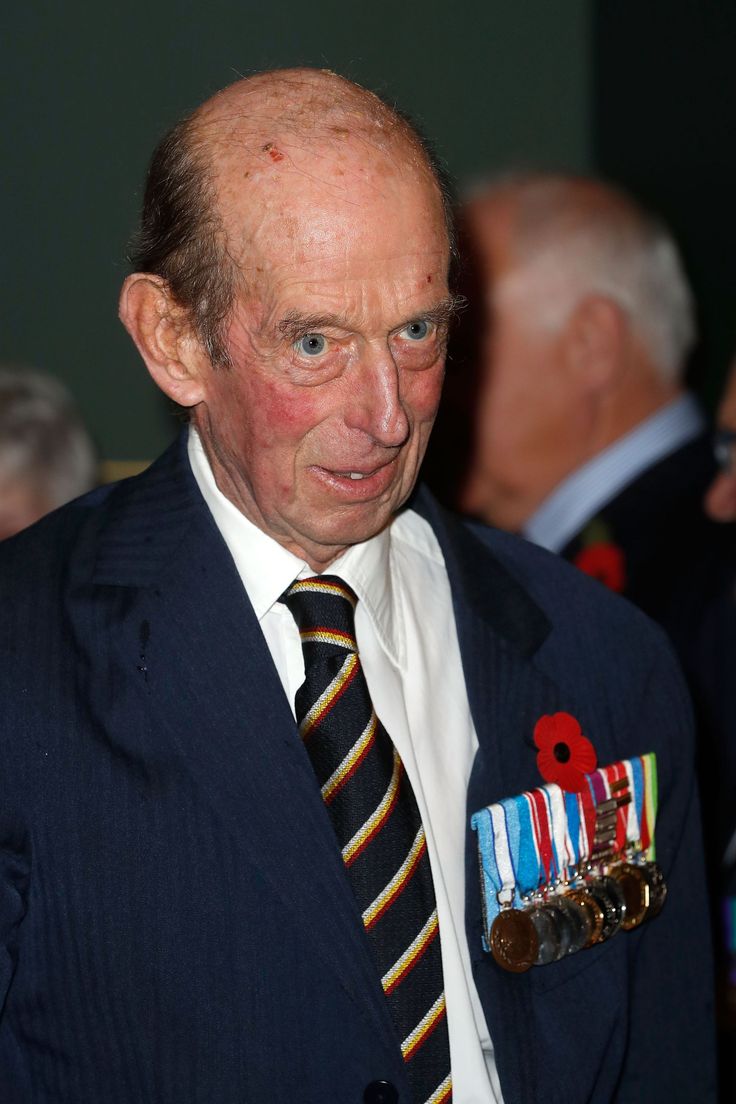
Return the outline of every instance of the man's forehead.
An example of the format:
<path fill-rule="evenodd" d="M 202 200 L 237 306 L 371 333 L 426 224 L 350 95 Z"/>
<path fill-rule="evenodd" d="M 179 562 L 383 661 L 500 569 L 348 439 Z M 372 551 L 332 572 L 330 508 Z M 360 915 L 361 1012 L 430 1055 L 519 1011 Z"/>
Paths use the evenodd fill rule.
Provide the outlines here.
<path fill-rule="evenodd" d="M 319 201 L 326 206 L 348 204 L 356 208 L 374 193 L 378 200 L 384 192 L 413 190 L 412 203 L 426 202 L 428 190 L 439 195 L 437 185 L 427 168 L 419 164 L 406 142 L 396 142 L 389 150 L 375 147 L 363 137 L 355 134 L 294 133 L 275 124 L 270 127 L 265 122 L 258 133 L 236 134 L 216 144 L 212 165 L 220 206 L 225 218 L 232 208 L 256 223 L 263 214 L 272 210 L 286 215 L 303 202 Z"/>
<path fill-rule="evenodd" d="M 218 203 L 230 254 L 244 273 L 254 268 L 295 263 L 318 266 L 322 261 L 333 264 L 341 258 L 346 269 L 390 262 L 409 253 L 446 253 L 449 247 L 440 192 L 430 175 L 395 157 L 370 156 L 360 143 L 348 142 L 314 151 L 275 136 L 246 154 L 247 169 L 235 159 L 219 182 Z"/>

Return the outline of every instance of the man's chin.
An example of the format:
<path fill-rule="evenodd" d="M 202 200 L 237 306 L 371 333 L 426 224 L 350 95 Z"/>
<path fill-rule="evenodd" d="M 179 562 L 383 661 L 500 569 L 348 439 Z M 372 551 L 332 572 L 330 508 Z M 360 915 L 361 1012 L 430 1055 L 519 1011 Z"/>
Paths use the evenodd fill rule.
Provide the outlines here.
<path fill-rule="evenodd" d="M 331 562 L 350 547 L 364 542 L 379 534 L 390 524 L 397 511 L 392 508 L 386 507 L 369 511 L 364 506 L 362 510 L 355 510 L 352 517 L 333 518 L 331 523 L 320 527 L 311 527 L 308 533 L 303 534 L 302 543 L 309 563 L 317 559 Z"/>

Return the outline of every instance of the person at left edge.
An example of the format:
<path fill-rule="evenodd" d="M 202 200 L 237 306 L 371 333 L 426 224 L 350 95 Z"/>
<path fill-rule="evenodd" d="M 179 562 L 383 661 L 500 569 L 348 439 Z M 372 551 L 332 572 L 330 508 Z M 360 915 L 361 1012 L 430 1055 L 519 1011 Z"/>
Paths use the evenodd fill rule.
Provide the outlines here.
<path fill-rule="evenodd" d="M 357 595 L 356 633 L 373 702 L 403 760 L 425 824 L 438 910 L 455 1102 L 708 1101 L 713 1086 L 708 956 L 688 706 L 676 668 L 657 630 L 630 608 L 541 550 L 451 517 L 413 486 L 440 396 L 450 295 L 447 205 L 426 151 L 406 122 L 369 93 L 330 73 L 301 70 L 257 75 L 223 90 L 163 140 L 150 172 L 136 272 L 125 281 L 120 312 L 158 386 L 191 414 L 189 430 L 147 473 L 81 499 L 0 547 L 0 1099 L 6 1104 L 409 1103 L 409 1072 L 309 757 L 296 734 L 292 702 L 304 674 L 296 625 L 279 598 L 296 578 L 323 572 L 343 578 Z M 482 915 L 471 814 L 483 805 L 539 784 L 532 733 L 539 716 L 562 709 L 576 715 L 603 763 L 654 750 L 659 764 L 658 855 L 670 888 L 664 912 L 640 930 L 522 976 L 505 975 L 481 949 Z"/>

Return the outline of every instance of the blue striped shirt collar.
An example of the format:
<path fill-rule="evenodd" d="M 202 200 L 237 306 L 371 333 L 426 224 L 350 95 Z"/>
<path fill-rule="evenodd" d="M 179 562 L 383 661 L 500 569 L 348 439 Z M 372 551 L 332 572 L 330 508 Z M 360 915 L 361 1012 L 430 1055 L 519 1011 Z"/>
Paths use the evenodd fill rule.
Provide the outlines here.
<path fill-rule="evenodd" d="M 523 531 L 524 537 L 554 552 L 560 552 L 593 516 L 645 470 L 698 436 L 705 428 L 705 420 L 693 395 L 685 394 L 667 404 L 563 480 L 529 519 Z"/>

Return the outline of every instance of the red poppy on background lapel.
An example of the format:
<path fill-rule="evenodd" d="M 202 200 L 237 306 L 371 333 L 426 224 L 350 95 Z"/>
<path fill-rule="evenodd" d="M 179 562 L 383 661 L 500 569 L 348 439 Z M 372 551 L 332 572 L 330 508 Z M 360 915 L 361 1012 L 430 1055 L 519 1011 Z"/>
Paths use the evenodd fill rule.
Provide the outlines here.
<path fill-rule="evenodd" d="M 625 562 L 622 550 L 616 545 L 606 542 L 597 542 L 586 546 L 578 552 L 573 561 L 578 568 L 599 581 L 616 593 L 621 593 L 625 590 L 626 582 Z"/>
<path fill-rule="evenodd" d="M 537 758 L 538 768 L 545 782 L 556 783 L 566 792 L 580 792 L 585 785 L 585 775 L 596 769 L 597 757 L 592 744 L 583 734 L 579 722 L 570 714 L 563 711 L 550 715 L 544 715 L 537 721 L 534 731 L 534 743 L 538 749 Z"/>
<path fill-rule="evenodd" d="M 624 593 L 627 583 L 625 557 L 622 548 L 614 541 L 610 524 L 601 516 L 597 516 L 590 520 L 580 534 L 580 549 L 571 561 L 582 571 L 600 582 L 616 593 Z"/>

